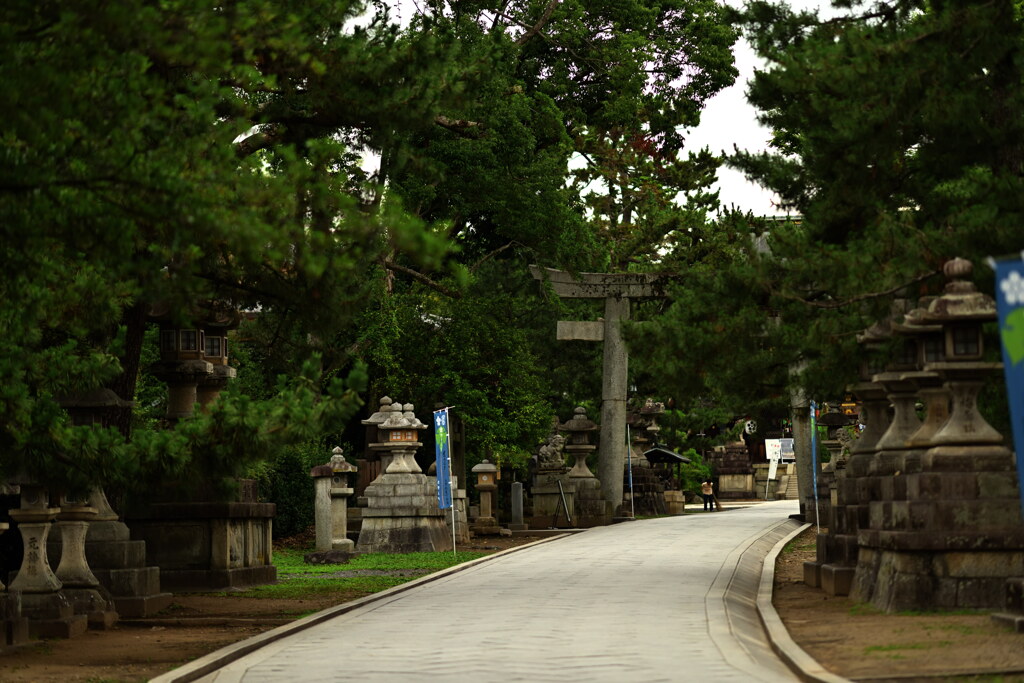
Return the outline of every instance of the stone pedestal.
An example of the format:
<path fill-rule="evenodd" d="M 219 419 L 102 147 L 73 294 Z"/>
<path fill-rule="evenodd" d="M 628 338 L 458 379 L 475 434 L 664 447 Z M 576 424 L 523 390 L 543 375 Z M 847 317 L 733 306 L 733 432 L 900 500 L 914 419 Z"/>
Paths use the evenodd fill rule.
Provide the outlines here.
<path fill-rule="evenodd" d="M 1017 577 L 1007 580 L 1005 588 L 1005 601 L 1001 611 L 992 615 L 993 621 L 998 624 L 1012 628 L 1019 633 L 1024 633 L 1024 577 Z"/>
<path fill-rule="evenodd" d="M 758 497 L 754 489 L 754 471 L 746 445 L 741 442 L 728 444 L 724 447 L 716 449 L 709 457 L 709 463 L 718 476 L 718 486 L 715 496 L 721 500 L 750 499 Z"/>
<path fill-rule="evenodd" d="M 682 514 L 685 509 L 685 501 L 683 491 L 678 491 L 671 490 L 663 492 L 666 506 L 666 514 L 675 515 Z"/>
<path fill-rule="evenodd" d="M 4 586 L 0 581 L 0 653 L 7 647 L 19 645 L 29 640 L 29 632 L 28 621 L 21 613 L 21 594 L 17 592 L 7 593 Z M 4 533 L 10 526 L 6 523 L 0 523 L 0 534 Z"/>
<path fill-rule="evenodd" d="M 30 636 L 35 637 L 47 637 L 68 638 L 80 635 L 87 629 L 87 618 L 83 615 L 75 615 L 73 608 L 66 595 L 61 592 L 62 584 L 50 568 L 47 556 L 46 540 L 60 508 L 49 508 L 46 494 L 39 487 L 22 486 L 22 507 L 10 511 L 11 518 L 15 521 L 22 536 L 24 550 L 21 567 L 8 590 L 20 593 L 22 614 L 28 619 Z"/>
<path fill-rule="evenodd" d="M 276 580 L 276 569 L 272 563 L 272 520 L 277 506 L 271 503 L 239 502 L 156 503 L 137 511 L 131 521 L 131 533 L 134 538 L 145 542 L 149 560 L 160 567 L 159 582 L 166 589 L 185 592 L 214 590 L 271 583 Z M 144 577 L 124 575 L 111 577 L 129 580 Z"/>
<path fill-rule="evenodd" d="M 572 526 L 568 517 L 572 515 L 575 505 L 576 488 L 565 469 L 558 470 L 542 471 L 535 475 L 532 488 L 533 516 L 529 522 L 530 527 L 544 529 L 555 527 L 568 527 Z"/>
<path fill-rule="evenodd" d="M 170 605 L 173 597 L 171 593 L 161 591 L 159 567 L 146 565 L 146 542 L 132 539 L 129 529 L 111 508 L 103 491 L 97 488 L 89 497 L 89 506 L 97 510 L 96 516 L 89 525 L 85 543 L 85 554 L 91 571 L 112 599 L 115 610 L 121 618 L 142 618 L 152 616 Z M 61 554 L 61 545 L 50 545 L 51 557 L 58 561 Z"/>
<path fill-rule="evenodd" d="M 439 551 L 452 549 L 452 543 L 449 529 L 445 522 L 445 511 L 438 508 L 436 498 L 436 484 L 431 482 L 423 473 L 397 472 L 386 472 L 364 490 L 367 505 L 362 511 L 362 524 L 356 549 L 358 553 L 383 552 L 394 553 Z"/>
<path fill-rule="evenodd" d="M 86 616 L 90 628 L 103 630 L 111 628 L 117 623 L 119 616 L 108 593 L 90 569 L 85 550 L 86 537 L 90 523 L 98 514 L 96 508 L 62 499 L 61 511 L 57 518 L 56 525 L 61 537 L 61 551 L 55 575 L 63 583 L 63 591 L 72 605 L 75 613 Z"/>

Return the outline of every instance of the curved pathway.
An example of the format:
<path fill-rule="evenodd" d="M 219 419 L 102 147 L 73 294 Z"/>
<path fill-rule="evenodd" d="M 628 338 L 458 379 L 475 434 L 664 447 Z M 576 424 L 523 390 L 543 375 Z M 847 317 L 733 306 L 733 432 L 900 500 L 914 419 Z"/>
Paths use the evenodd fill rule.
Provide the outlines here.
<path fill-rule="evenodd" d="M 776 543 L 800 526 L 788 517 L 797 511 L 796 501 L 778 501 L 705 513 L 617 524 L 527 546 L 423 581 L 411 588 L 383 593 L 344 611 L 334 608 L 251 640 L 266 642 L 233 645 L 154 680 L 164 682 L 193 680 L 250 683 L 268 681 L 561 681 L 798 681 L 771 650 L 754 607 L 764 558 Z"/>

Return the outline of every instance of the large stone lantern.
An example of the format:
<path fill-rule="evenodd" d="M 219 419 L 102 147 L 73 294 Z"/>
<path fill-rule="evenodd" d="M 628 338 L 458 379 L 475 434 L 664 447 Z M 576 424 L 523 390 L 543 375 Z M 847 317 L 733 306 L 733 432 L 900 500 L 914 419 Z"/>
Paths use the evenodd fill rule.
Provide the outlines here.
<path fill-rule="evenodd" d="M 856 338 L 862 350 L 860 354 L 859 382 L 847 388 L 862 404 L 861 420 L 866 426 L 852 447 L 845 468 L 836 474 L 836 500 L 832 510 L 833 528 L 818 536 L 818 556 L 815 562 L 805 564 L 805 578 L 810 585 L 820 585 L 829 595 L 848 595 L 851 589 L 859 557 L 858 531 L 868 527 L 870 495 L 870 477 L 878 440 L 887 432 L 890 422 L 888 412 L 890 403 L 885 388 L 872 379 L 882 371 L 884 352 L 892 334 L 891 322 L 887 320 L 870 326 Z"/>
<path fill-rule="evenodd" d="M 587 466 L 587 457 L 598 448 L 592 442 L 593 436 L 601 427 L 588 418 L 583 407 L 576 407 L 573 416 L 557 429 L 567 435 L 564 451 L 575 457 L 575 464 L 567 475 L 575 485 L 574 489 L 573 504 L 574 509 L 573 520 L 576 526 L 585 527 L 607 524 L 611 516 L 610 506 L 602 495 L 600 482 Z"/>
<path fill-rule="evenodd" d="M 987 608 L 1001 607 L 1007 577 L 1019 575 L 1024 563 L 1024 525 L 1020 522 L 1017 483 L 1012 453 L 1001 444 L 1002 436 L 987 423 L 977 408 L 977 395 L 988 377 L 999 371 L 1002 364 L 984 361 L 983 324 L 996 318 L 995 303 L 968 281 L 972 265 L 961 258 L 946 262 L 943 271 L 949 280 L 942 295 L 931 301 L 922 319 L 926 324 L 942 326 L 944 359 L 926 363 L 923 371 L 937 373 L 949 394 L 952 408 L 948 418 L 930 439 L 930 447 L 921 455 L 919 471 L 906 474 L 906 500 L 898 503 L 903 509 L 893 516 L 893 528 L 878 531 L 880 560 L 870 602 L 883 610 Z"/>
<path fill-rule="evenodd" d="M 383 420 L 372 419 L 363 423 L 376 431 L 376 441 L 370 444 L 370 449 L 379 453 L 383 471 L 364 491 L 366 506 L 362 511 L 362 524 L 356 548 L 356 552 L 403 552 L 451 550 L 452 544 L 444 518 L 444 513 L 438 506 L 436 496 L 436 484 L 430 482 L 415 460 L 415 452 L 421 445 L 418 434 L 427 427 L 415 415 L 413 404 L 386 403 L 382 400 L 381 411 L 385 416 Z"/>

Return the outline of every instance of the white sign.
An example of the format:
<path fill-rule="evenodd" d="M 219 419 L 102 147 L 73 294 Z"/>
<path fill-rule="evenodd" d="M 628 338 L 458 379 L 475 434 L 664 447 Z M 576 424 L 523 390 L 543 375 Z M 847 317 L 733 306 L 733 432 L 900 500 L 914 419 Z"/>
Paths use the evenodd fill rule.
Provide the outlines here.
<path fill-rule="evenodd" d="M 792 438 L 780 439 L 781 445 L 781 462 L 795 462 L 794 439 Z"/>
<path fill-rule="evenodd" d="M 781 439 L 766 439 L 765 441 L 766 453 L 768 460 L 773 463 L 777 463 L 781 458 L 781 452 L 782 446 Z"/>

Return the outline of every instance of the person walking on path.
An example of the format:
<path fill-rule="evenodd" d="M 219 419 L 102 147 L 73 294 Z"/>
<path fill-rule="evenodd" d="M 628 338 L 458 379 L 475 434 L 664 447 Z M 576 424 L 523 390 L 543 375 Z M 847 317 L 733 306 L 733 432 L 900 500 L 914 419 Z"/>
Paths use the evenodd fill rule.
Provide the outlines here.
<path fill-rule="evenodd" d="M 703 498 L 704 506 L 704 511 L 715 511 L 715 500 L 712 481 L 708 480 L 701 484 L 701 494 Z"/>

